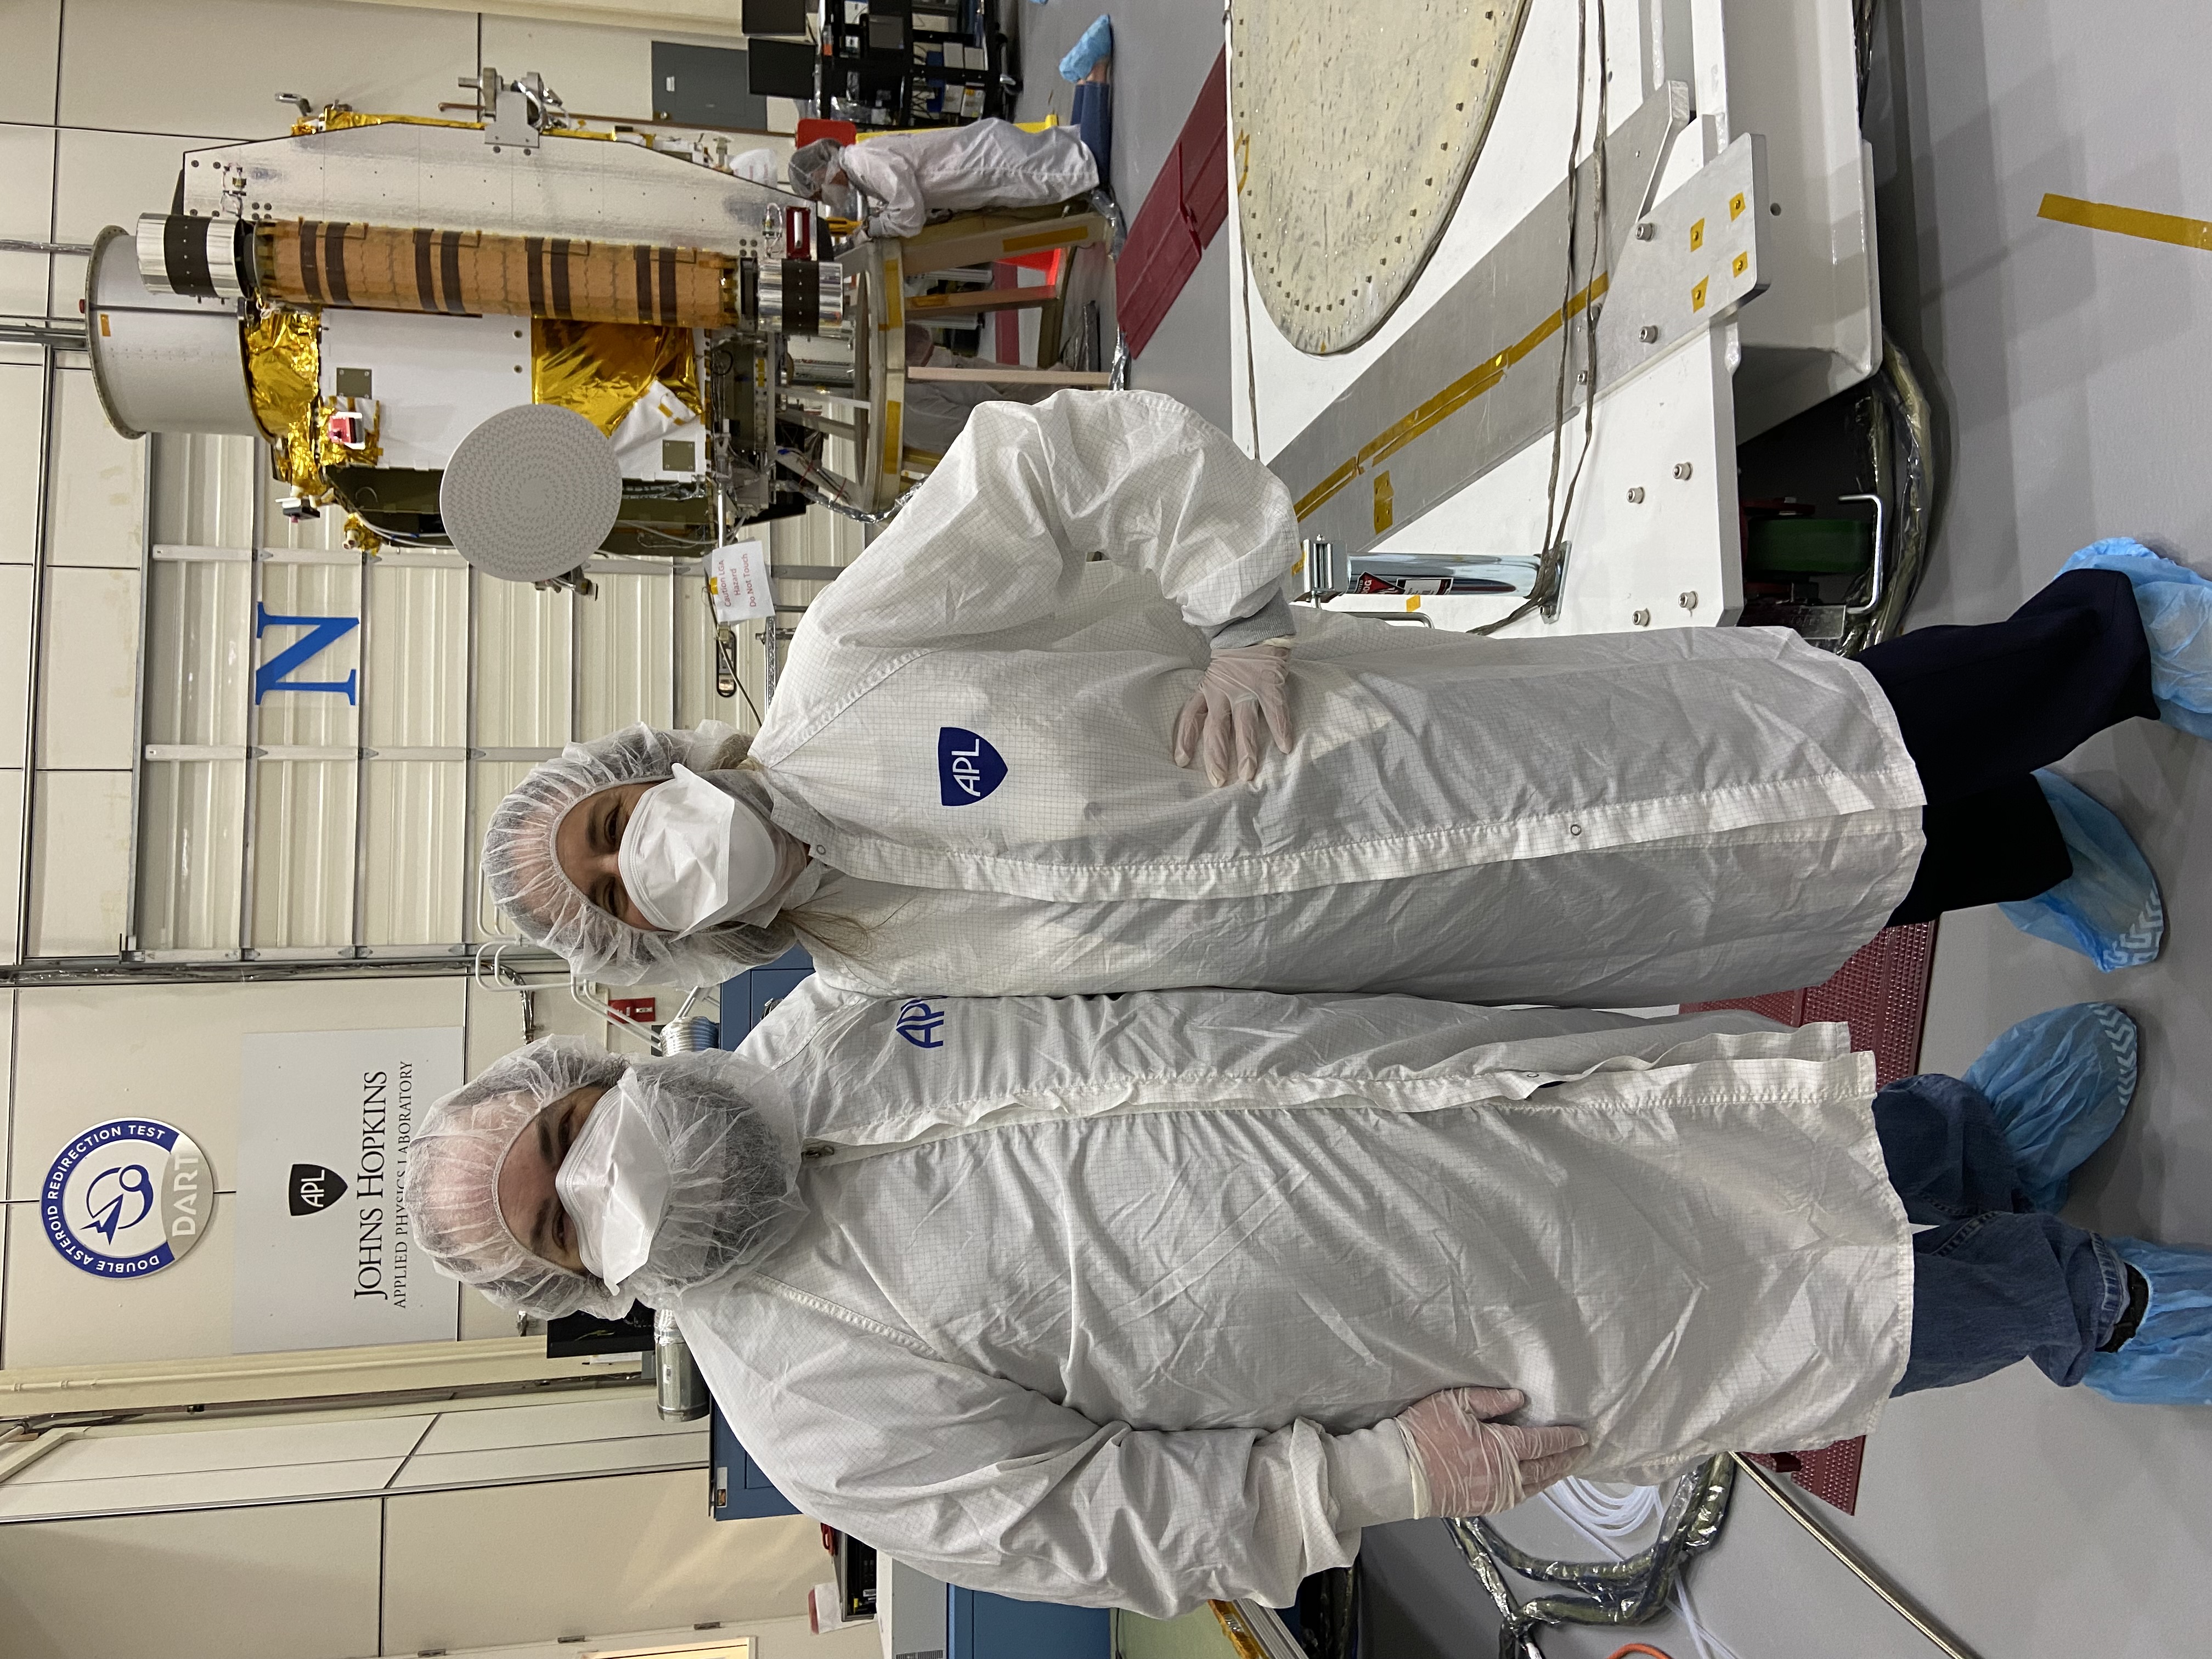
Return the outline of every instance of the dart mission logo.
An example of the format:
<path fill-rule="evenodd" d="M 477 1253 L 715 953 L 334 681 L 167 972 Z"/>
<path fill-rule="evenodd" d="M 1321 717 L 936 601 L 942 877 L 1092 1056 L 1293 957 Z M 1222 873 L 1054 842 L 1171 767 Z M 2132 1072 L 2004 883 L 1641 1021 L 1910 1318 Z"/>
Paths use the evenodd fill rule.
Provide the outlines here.
<path fill-rule="evenodd" d="M 155 1120 L 126 1118 L 94 1125 L 75 1139 L 54 1159 L 40 1188 L 40 1226 L 52 1244 L 71 1265 L 96 1276 L 120 1279 L 143 1277 L 169 1266 L 190 1252 L 206 1231 L 215 1200 L 215 1181 L 204 1156 L 191 1138 L 173 1126 Z"/>

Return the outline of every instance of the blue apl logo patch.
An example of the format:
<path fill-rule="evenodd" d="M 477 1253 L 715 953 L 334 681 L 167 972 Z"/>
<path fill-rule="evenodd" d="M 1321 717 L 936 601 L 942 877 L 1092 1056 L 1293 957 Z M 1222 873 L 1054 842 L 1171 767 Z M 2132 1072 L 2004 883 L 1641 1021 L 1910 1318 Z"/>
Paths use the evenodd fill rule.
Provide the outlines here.
<path fill-rule="evenodd" d="M 925 1048 L 938 1048 L 945 1046 L 943 1032 L 946 1019 L 946 1014 L 925 1000 L 911 999 L 903 1003 L 896 1012 L 896 1027 L 900 1036 L 911 1045 Z"/>
<path fill-rule="evenodd" d="M 959 727 L 940 727 L 938 752 L 941 805 L 951 808 L 977 802 L 991 794 L 1005 780 L 1008 768 L 994 747 L 981 735 Z"/>

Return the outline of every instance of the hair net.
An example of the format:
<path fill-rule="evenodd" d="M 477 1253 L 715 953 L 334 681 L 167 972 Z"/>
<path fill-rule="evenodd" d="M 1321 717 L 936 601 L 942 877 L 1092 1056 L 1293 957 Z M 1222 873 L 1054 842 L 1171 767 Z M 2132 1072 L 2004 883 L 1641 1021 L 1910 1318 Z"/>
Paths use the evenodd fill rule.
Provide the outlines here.
<path fill-rule="evenodd" d="M 842 147 L 835 138 L 822 138 L 794 149 L 787 165 L 791 190 L 802 196 L 818 200 L 822 196 L 830 174 L 836 170 Z"/>
<path fill-rule="evenodd" d="M 682 1293 L 773 1249 L 797 1224 L 805 1207 L 797 1193 L 798 1148 L 793 1115 L 767 1071 L 739 1055 L 693 1054 L 632 1063 L 597 1050 L 578 1037 L 550 1037 L 516 1051 L 433 1108 L 411 1146 L 405 1204 L 416 1239 L 445 1273 L 476 1286 L 501 1305 L 551 1320 L 580 1310 L 618 1318 L 635 1299 L 653 1307 L 671 1305 Z M 517 1139 L 544 1109 L 579 1087 L 595 1085 L 630 1088 L 665 1154 L 672 1177 L 668 1200 L 647 1262 L 614 1290 L 588 1273 L 571 1273 L 533 1255 L 516 1238 L 499 1209 L 496 1188 L 500 1168 Z"/>
<path fill-rule="evenodd" d="M 611 1297 L 595 1278 L 568 1272 L 533 1255 L 514 1236 L 500 1212 L 495 1191 L 499 1170 L 514 1143 L 544 1109 L 580 1087 L 613 1085 L 621 1079 L 627 1063 L 574 1037 L 550 1037 L 507 1055 L 432 1108 L 410 1144 L 404 1204 L 414 1239 L 448 1276 L 477 1286 L 499 1304 L 551 1319 L 582 1310 L 611 1318 L 622 1316 L 631 1298 Z"/>
<path fill-rule="evenodd" d="M 526 941 L 558 952 L 578 971 L 610 984 L 710 984 L 775 959 L 797 942 L 796 928 L 781 915 L 763 927 L 730 923 L 682 937 L 632 927 L 594 905 L 562 871 L 555 854 L 554 835 L 569 811 L 587 796 L 617 785 L 666 779 L 679 763 L 767 813 L 767 792 L 755 780 L 729 769 L 743 757 L 745 741 L 729 726 L 708 720 L 692 732 L 659 731 L 641 723 L 592 742 L 569 744 L 559 758 L 539 763 L 498 804 L 486 832 L 482 869 L 495 904 Z"/>

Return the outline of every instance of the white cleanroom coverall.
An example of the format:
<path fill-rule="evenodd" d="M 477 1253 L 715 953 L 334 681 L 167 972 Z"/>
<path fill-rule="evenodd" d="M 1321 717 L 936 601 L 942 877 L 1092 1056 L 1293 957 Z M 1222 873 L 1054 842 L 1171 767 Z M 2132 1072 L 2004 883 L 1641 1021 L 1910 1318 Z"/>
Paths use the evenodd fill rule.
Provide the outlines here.
<path fill-rule="evenodd" d="M 1525 1419 L 1587 1429 L 1589 1478 L 1650 1480 L 1707 1453 L 1818 1446 L 1868 1429 L 1905 1364 L 1913 1280 L 1909 1232 L 1875 1136 L 1872 1063 L 1836 1024 L 1787 1030 L 1741 1012 L 1645 1021 L 1586 1011 L 1473 1009 L 1400 998 L 1306 999 L 1215 991 L 1079 999 L 875 1000 L 836 992 L 806 981 L 723 1064 L 741 1095 L 781 1094 L 798 1116 L 805 1218 L 767 1255 L 675 1299 L 682 1329 L 739 1440 L 800 1510 L 951 1583 L 1167 1616 L 1211 1597 L 1291 1601 L 1303 1576 L 1351 1560 L 1360 1528 L 1417 1513 L 1405 1442 L 1387 1419 L 1439 1389 L 1482 1383 L 1525 1390 Z"/>
<path fill-rule="evenodd" d="M 1172 761 L 1173 725 L 1209 662 L 1211 634 L 1277 601 L 1299 556 L 1292 507 L 1279 481 L 1184 406 L 1157 394 L 1064 392 L 1036 405 L 986 403 L 896 521 L 808 610 L 750 756 L 780 823 L 831 870 L 811 908 L 860 921 L 858 943 L 809 942 L 832 982 L 879 994 L 1073 993 L 1194 985 L 1409 991 L 1456 1000 L 1631 1006 L 1744 994 L 1821 981 L 1877 931 L 1911 885 L 1921 848 L 1921 784 L 1889 705 L 1869 674 L 1780 629 L 1674 629 L 1607 635 L 1486 639 L 1296 608 L 1288 685 L 1296 746 L 1266 760 L 1255 785 L 1218 788 Z"/>
<path fill-rule="evenodd" d="M 963 127 L 888 136 L 848 146 L 839 152 L 838 165 L 867 199 L 866 234 L 879 239 L 911 237 L 925 227 L 932 212 L 1050 205 L 1083 196 L 1099 184 L 1096 163 L 1074 127 L 1054 127 L 1034 134 L 1004 120 L 985 119 Z"/>

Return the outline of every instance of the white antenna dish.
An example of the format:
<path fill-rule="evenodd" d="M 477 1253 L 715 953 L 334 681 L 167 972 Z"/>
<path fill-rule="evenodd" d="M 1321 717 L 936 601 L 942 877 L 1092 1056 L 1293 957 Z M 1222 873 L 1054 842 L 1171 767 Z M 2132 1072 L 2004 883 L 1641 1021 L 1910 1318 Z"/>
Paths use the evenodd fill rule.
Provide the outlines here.
<path fill-rule="evenodd" d="M 512 407 L 489 416 L 459 441 L 443 472 L 439 503 L 446 532 L 464 558 L 490 575 L 524 583 L 552 580 L 574 571 L 602 547 L 618 515 L 622 495 L 621 474 L 612 443 L 596 425 L 569 410 L 548 404 Z"/>

